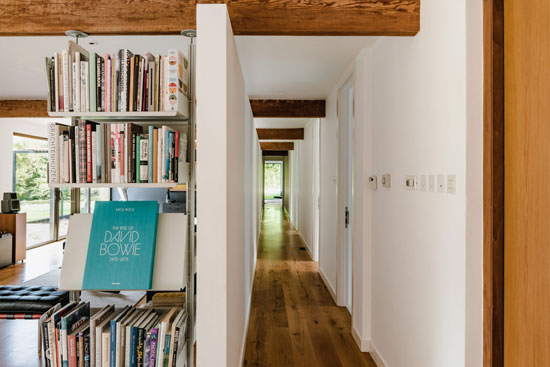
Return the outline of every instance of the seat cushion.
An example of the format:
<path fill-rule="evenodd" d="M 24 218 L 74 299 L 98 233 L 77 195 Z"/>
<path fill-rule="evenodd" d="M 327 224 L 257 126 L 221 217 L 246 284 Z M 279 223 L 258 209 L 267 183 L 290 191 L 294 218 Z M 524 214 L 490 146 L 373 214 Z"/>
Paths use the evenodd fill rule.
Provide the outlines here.
<path fill-rule="evenodd" d="M 58 291 L 55 287 L 37 286 L 0 286 L 0 313 L 43 313 L 58 303 L 64 305 L 69 302 L 69 291 Z"/>

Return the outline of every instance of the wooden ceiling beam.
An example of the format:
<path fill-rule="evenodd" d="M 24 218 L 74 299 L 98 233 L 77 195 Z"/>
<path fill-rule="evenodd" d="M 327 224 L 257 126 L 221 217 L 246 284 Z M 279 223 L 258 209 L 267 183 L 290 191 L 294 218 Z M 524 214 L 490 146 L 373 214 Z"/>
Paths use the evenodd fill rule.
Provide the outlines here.
<path fill-rule="evenodd" d="M 174 0 L 99 0 L 91 1 L 69 0 L 2 0 L 0 8 L 0 36 L 19 36 L 64 35 L 65 30 L 78 29 L 93 35 L 170 34 L 179 34 L 182 29 L 196 29 L 196 4 L 227 3 L 234 35 L 260 35 L 393 36 L 414 36 L 420 31 L 420 0 L 337 0 L 330 2 L 287 0 Z"/>
<path fill-rule="evenodd" d="M 254 117 L 261 118 L 321 118 L 325 117 L 325 100 L 290 100 L 268 99 L 251 99 L 250 101 L 253 114 Z"/>
<path fill-rule="evenodd" d="M 23 118 L 39 118 L 48 117 L 47 110 L 47 100 L 0 100 L 0 118 L 14 118 L 18 117 Z"/>
<path fill-rule="evenodd" d="M 283 151 L 294 150 L 294 143 L 292 142 L 260 142 L 261 149 L 265 151 Z"/>
<path fill-rule="evenodd" d="M 257 132 L 259 140 L 304 140 L 304 128 L 294 128 L 282 129 L 262 128 L 258 128 Z"/>

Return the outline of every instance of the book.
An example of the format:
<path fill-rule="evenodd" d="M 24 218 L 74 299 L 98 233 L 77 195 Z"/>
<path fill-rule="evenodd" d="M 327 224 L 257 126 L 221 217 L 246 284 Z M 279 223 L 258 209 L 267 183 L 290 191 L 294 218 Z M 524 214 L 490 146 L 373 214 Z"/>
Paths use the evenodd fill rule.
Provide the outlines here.
<path fill-rule="evenodd" d="M 95 354 L 96 346 L 96 326 L 100 324 L 104 321 L 107 320 L 110 315 L 114 314 L 115 310 L 114 305 L 110 305 L 105 307 L 92 316 L 90 320 L 90 338 L 89 336 L 90 344 L 90 366 L 96 366 L 96 352 Z"/>
<path fill-rule="evenodd" d="M 48 327 L 49 336 L 49 340 L 54 340 L 54 342 L 50 344 L 50 356 L 53 362 L 52 362 L 54 366 L 61 367 L 62 365 L 61 333 L 60 331 L 61 327 L 61 318 L 68 314 L 72 310 L 78 305 L 76 302 L 71 302 L 63 307 L 55 313 L 54 313 L 50 319 Z"/>
<path fill-rule="evenodd" d="M 149 146 L 148 148 L 149 141 L 146 135 L 141 135 L 139 138 L 140 146 L 139 150 L 140 154 L 140 159 L 139 157 L 140 165 L 140 183 L 148 183 L 148 176 L 149 168 L 148 170 L 149 152 Z"/>
<path fill-rule="evenodd" d="M 39 349 L 39 355 L 43 353 L 46 367 L 52 367 L 52 361 L 49 350 L 50 350 L 50 343 L 54 344 L 53 343 L 53 339 L 50 341 L 50 335 L 48 331 L 48 324 L 50 319 L 57 311 L 61 309 L 61 304 L 59 303 L 52 307 L 42 315 L 39 320 L 39 343 L 42 342 L 43 349 Z"/>
<path fill-rule="evenodd" d="M 89 112 L 97 112 L 97 99 L 96 101 L 97 95 L 97 54 L 93 51 L 89 53 L 89 67 L 88 65 L 89 73 L 89 80 L 88 84 L 89 88 L 88 92 L 89 98 Z"/>
<path fill-rule="evenodd" d="M 154 136 L 154 132 L 155 128 L 153 126 L 149 126 L 148 129 L 148 136 L 147 134 L 148 141 L 147 146 L 148 144 L 148 151 L 147 162 L 148 172 L 147 176 L 150 183 L 154 182 L 153 177 L 153 172 L 154 140 L 153 142 Z"/>
<path fill-rule="evenodd" d="M 69 367 L 69 355 L 68 336 L 72 333 L 78 328 L 82 325 L 89 320 L 90 314 L 90 303 L 81 303 L 72 310 L 67 314 L 61 318 L 61 334 L 62 364 L 63 367 Z"/>
<path fill-rule="evenodd" d="M 129 306 L 126 306 L 116 317 L 110 320 L 110 367 L 116 367 L 116 361 L 117 355 L 116 351 L 117 341 L 117 323 L 126 316 L 127 313 L 133 309 Z"/>
<path fill-rule="evenodd" d="M 142 201 L 140 202 L 97 202 L 93 217 L 83 282 L 83 289 L 136 289 L 150 289 L 152 284 L 158 213 L 158 202 Z"/>

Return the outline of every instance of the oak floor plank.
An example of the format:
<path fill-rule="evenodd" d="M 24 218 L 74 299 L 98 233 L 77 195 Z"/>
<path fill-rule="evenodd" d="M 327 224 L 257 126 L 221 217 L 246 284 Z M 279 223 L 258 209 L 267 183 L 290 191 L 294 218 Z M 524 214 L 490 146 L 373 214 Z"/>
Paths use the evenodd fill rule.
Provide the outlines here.
<path fill-rule="evenodd" d="M 249 326 L 246 344 L 244 366 L 270 366 L 324 366 L 377 367 L 369 354 L 360 352 L 351 334 L 351 317 L 345 308 L 336 306 L 318 271 L 318 265 L 312 261 L 307 251 L 300 249 L 304 244 L 278 204 L 265 204 L 253 290 Z"/>

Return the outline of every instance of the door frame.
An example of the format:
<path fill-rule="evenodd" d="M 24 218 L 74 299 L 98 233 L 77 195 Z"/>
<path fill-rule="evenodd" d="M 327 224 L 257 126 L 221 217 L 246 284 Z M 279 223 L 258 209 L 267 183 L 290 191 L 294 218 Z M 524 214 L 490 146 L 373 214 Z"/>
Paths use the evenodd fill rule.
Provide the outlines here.
<path fill-rule="evenodd" d="M 355 97 L 355 75 L 352 71 L 345 78 L 343 83 L 339 85 L 337 95 L 338 146 L 338 198 L 337 221 L 338 228 L 337 237 L 337 259 L 336 290 L 336 301 L 338 306 L 346 306 L 351 315 L 353 311 L 353 254 L 348 262 L 348 250 L 353 253 L 353 207 L 354 203 L 353 192 L 353 184 L 354 150 L 349 141 L 352 136 L 355 123 L 355 118 L 353 108 L 348 109 L 348 100 L 349 96 L 346 92 L 346 99 L 342 100 L 342 93 L 345 88 L 351 87 L 353 91 L 353 106 Z M 346 205 L 342 204 L 348 201 L 348 196 L 351 196 L 351 202 L 347 204 L 349 218 L 350 228 L 346 230 L 344 221 Z M 347 111 L 346 124 L 353 120 L 348 129 L 342 129 L 342 112 L 345 107 Z M 342 152 L 342 139 L 345 139 L 348 159 L 345 163 L 340 155 Z M 341 134 L 346 133 L 345 138 Z M 345 175 L 345 180 L 341 179 Z"/>
<path fill-rule="evenodd" d="M 483 223 L 484 227 L 483 242 L 483 349 L 483 367 L 503 367 L 504 363 L 504 132 L 504 0 L 484 0 L 483 18 L 484 38 L 484 90 L 483 155 Z"/>

